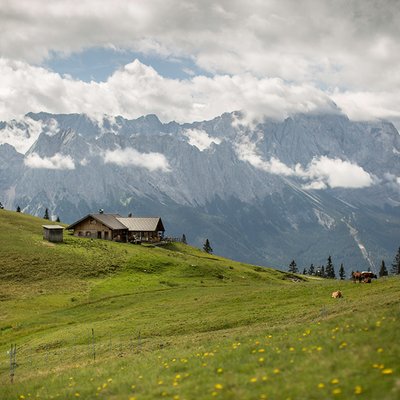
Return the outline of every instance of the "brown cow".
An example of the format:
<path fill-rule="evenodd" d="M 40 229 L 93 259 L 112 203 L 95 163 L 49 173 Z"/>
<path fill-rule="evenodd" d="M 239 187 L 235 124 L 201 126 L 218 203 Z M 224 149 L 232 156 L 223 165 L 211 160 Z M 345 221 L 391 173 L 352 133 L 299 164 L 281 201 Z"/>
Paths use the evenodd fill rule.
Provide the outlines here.
<path fill-rule="evenodd" d="M 341 291 L 339 290 L 334 292 L 333 292 L 331 296 L 333 298 L 342 298 L 343 296 Z"/>
<path fill-rule="evenodd" d="M 361 283 L 363 278 L 362 275 L 363 274 L 359 271 L 355 271 L 357 272 L 352 272 L 352 278 L 354 283 L 359 282 L 357 283 Z"/>

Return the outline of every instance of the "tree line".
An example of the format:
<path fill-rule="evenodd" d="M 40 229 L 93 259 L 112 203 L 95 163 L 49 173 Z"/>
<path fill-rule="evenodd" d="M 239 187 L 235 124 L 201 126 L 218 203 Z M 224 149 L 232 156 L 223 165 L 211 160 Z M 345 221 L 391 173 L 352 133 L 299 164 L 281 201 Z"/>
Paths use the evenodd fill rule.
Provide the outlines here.
<path fill-rule="evenodd" d="M 334 265 L 331 257 L 329 254 L 326 265 L 316 266 L 312 263 L 309 268 L 304 268 L 302 272 L 303 275 L 307 275 L 316 276 L 329 279 L 336 279 L 336 274 Z M 397 252 L 391 265 L 390 273 L 393 275 L 400 275 L 400 246 Z M 379 277 L 383 277 L 390 275 L 388 269 L 384 260 L 382 260 L 379 271 Z M 288 273 L 300 273 L 294 258 L 288 266 Z M 338 273 L 339 279 L 342 280 L 346 279 L 346 274 L 343 263 L 341 263 Z M 352 277 L 352 272 L 348 278 L 351 279 Z M 367 269 L 370 271 L 370 268 Z"/>

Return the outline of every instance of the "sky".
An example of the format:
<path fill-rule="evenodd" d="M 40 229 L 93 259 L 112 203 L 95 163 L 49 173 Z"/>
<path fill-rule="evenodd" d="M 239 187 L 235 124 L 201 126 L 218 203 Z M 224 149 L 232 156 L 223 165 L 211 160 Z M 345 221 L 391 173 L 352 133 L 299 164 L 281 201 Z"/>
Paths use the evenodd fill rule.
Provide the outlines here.
<path fill-rule="evenodd" d="M 162 121 L 190 122 L 209 119 L 226 112 L 242 110 L 249 122 L 272 118 L 281 119 L 298 112 L 343 112 L 353 120 L 389 119 L 400 128 L 400 9 L 398 0 L 258 0 L 247 1 L 229 0 L 142 0 L 131 1 L 113 0 L 0 0 L 0 120 L 16 119 L 28 112 L 81 113 L 97 118 L 105 114 L 134 118 L 154 112 Z"/>

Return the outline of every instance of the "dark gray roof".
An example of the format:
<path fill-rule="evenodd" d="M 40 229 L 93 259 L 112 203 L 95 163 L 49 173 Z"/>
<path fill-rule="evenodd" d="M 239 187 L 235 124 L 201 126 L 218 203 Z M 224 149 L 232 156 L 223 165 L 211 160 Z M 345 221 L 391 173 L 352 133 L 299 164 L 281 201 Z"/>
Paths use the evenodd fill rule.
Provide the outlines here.
<path fill-rule="evenodd" d="M 144 232 L 165 231 L 163 224 L 160 217 L 131 217 L 129 218 L 117 217 L 117 220 L 128 228 L 129 231 Z"/>
<path fill-rule="evenodd" d="M 113 230 L 125 230 L 126 226 L 124 225 L 116 218 L 121 216 L 118 214 L 102 214 L 98 213 L 100 214 L 89 214 L 72 224 L 65 229 L 72 229 L 81 222 L 90 217 L 102 223 L 106 226 Z"/>

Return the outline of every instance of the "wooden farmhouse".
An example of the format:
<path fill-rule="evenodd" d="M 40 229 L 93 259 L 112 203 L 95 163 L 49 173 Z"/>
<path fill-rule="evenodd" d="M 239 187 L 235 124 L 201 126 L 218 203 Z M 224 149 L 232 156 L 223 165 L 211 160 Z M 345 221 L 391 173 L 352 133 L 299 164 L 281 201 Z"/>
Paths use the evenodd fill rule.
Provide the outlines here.
<path fill-rule="evenodd" d="M 66 228 L 68 230 L 73 230 L 74 236 L 117 241 L 120 242 L 156 242 L 162 240 L 165 230 L 162 221 L 160 217 L 122 217 L 118 214 L 110 214 L 101 213 L 97 214 L 89 214 Z"/>

